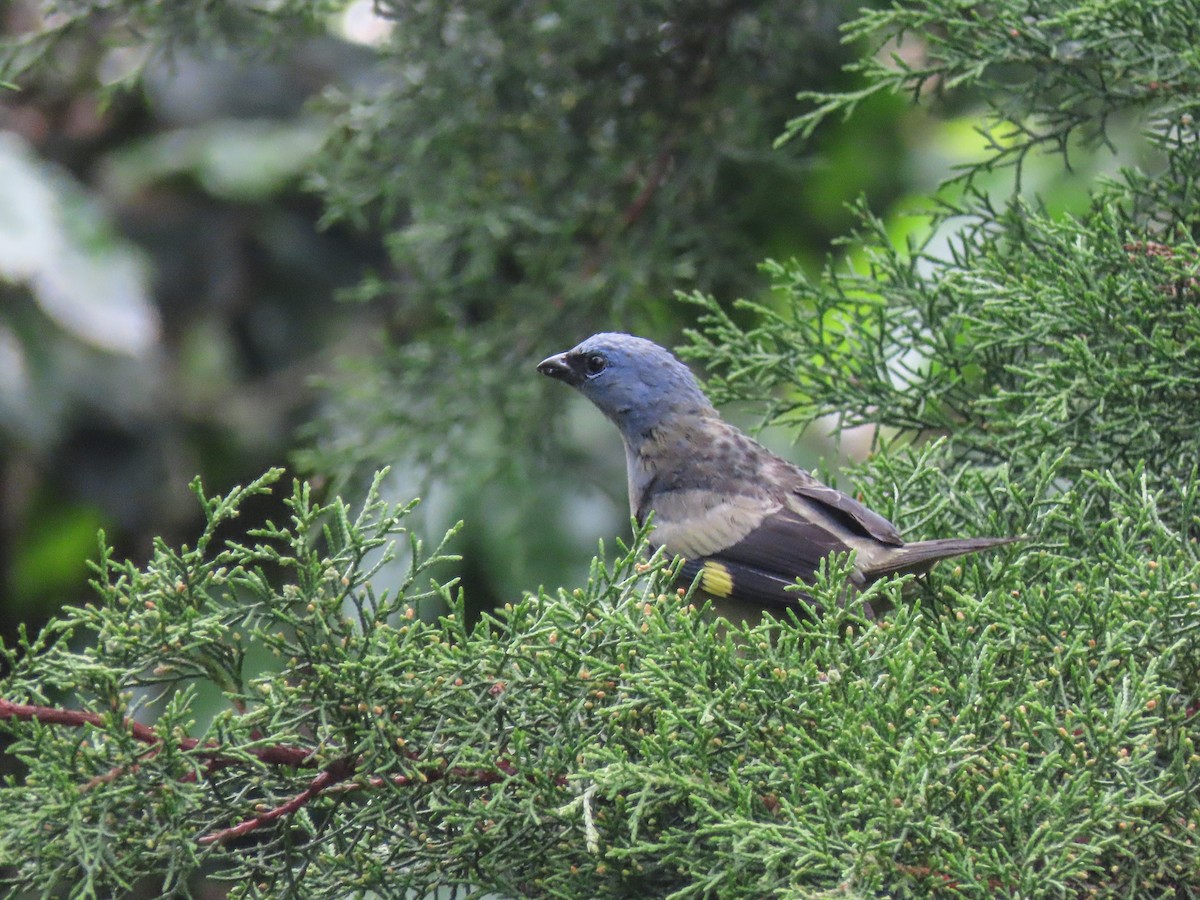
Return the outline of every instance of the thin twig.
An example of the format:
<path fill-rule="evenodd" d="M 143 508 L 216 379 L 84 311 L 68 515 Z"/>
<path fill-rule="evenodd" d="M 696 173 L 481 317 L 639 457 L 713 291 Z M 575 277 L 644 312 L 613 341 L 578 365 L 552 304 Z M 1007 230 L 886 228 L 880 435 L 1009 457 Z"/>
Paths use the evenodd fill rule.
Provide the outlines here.
<path fill-rule="evenodd" d="M 344 780 L 353 770 L 353 763 L 348 758 L 336 761 L 310 781 L 309 785 L 301 792 L 284 803 L 240 823 L 210 835 L 202 836 L 196 840 L 202 845 L 207 845 L 224 843 L 245 835 L 264 825 L 289 815 L 296 811 L 330 787 Z"/>

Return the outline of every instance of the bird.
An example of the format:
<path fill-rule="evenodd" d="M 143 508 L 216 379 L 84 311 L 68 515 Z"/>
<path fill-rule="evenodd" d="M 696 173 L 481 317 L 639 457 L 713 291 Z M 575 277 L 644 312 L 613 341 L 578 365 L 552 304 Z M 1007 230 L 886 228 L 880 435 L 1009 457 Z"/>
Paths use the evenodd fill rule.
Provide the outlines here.
<path fill-rule="evenodd" d="M 824 611 L 801 587 L 813 583 L 823 560 L 833 554 L 855 551 L 850 580 L 854 592 L 887 575 L 924 574 L 939 560 L 1009 544 L 1021 537 L 953 538 L 906 542 L 895 525 L 852 497 L 819 481 L 808 471 L 780 457 L 721 418 L 690 369 L 669 351 L 649 340 L 625 333 L 599 333 L 537 364 L 538 372 L 578 390 L 618 427 L 624 444 L 631 515 L 640 526 L 651 521 L 650 545 L 682 560 L 680 585 L 697 587 L 731 617 L 749 618 L 752 612 L 794 610 L 820 616 Z M 866 602 L 863 613 L 873 619 L 878 613 Z"/>

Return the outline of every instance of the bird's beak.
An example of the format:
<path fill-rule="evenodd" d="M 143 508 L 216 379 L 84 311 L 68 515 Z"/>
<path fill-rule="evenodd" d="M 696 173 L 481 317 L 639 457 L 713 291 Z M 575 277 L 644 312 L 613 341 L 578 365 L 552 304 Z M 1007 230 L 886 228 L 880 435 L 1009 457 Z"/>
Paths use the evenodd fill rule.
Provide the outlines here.
<path fill-rule="evenodd" d="M 562 353 L 557 355 L 549 357 L 538 364 L 537 370 L 542 374 L 563 382 L 571 386 L 578 386 L 582 380 L 577 372 L 570 364 L 567 358 L 567 353 Z"/>

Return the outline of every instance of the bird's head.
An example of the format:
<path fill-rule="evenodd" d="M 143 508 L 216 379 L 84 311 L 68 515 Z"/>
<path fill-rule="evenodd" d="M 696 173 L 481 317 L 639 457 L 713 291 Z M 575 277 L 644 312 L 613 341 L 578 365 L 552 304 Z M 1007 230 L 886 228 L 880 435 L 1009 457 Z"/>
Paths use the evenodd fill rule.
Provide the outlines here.
<path fill-rule="evenodd" d="M 667 350 L 645 339 L 621 333 L 600 333 L 587 339 L 572 349 L 543 360 L 538 366 L 538 371 L 576 388 L 621 429 L 626 440 L 636 442 L 667 421 L 689 415 L 716 415 L 715 411 L 689 369 Z"/>

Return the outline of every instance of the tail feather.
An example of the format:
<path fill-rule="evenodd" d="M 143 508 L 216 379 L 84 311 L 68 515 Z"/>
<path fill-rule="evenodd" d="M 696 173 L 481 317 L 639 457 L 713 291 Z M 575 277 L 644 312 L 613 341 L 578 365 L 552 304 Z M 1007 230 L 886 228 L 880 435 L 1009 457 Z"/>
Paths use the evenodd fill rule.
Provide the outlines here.
<path fill-rule="evenodd" d="M 937 561 L 1025 540 L 1025 537 L 1005 537 L 1001 538 L 950 538 L 916 542 L 895 548 L 879 563 L 863 573 L 869 580 L 892 574 L 922 574 L 927 572 Z"/>

